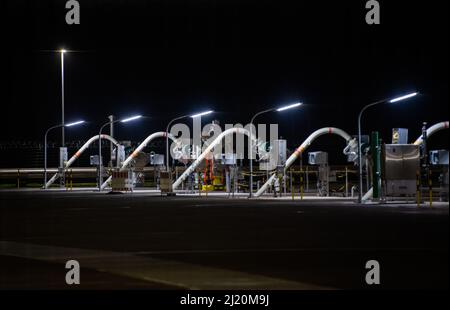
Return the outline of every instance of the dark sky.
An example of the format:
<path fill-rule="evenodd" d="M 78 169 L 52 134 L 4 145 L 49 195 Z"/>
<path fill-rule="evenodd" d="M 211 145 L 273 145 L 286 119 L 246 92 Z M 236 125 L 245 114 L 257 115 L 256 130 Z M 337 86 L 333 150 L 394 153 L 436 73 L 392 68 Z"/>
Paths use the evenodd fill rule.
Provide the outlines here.
<path fill-rule="evenodd" d="M 392 127 L 409 127 L 411 141 L 418 137 L 423 120 L 431 124 L 449 119 L 448 106 L 448 9 L 446 1 L 381 1 L 381 25 L 370 26 L 365 23 L 365 1 L 267 1 L 161 0 L 157 1 L 81 0 L 81 25 L 66 25 L 64 0 L 16 1 L 2 1 L 2 42 L 2 73 L 6 78 L 2 85 L 1 141 L 22 140 L 41 140 L 46 128 L 60 122 L 60 54 L 51 51 L 63 48 L 74 51 L 65 55 L 66 120 L 85 119 L 91 121 L 86 127 L 66 131 L 66 140 L 86 139 L 96 133 L 109 114 L 123 116 L 139 113 L 153 117 L 149 120 L 116 128 L 120 139 L 141 140 L 150 133 L 164 129 L 169 118 L 205 109 L 216 109 L 214 117 L 223 123 L 247 123 L 255 111 L 303 100 L 305 106 L 293 112 L 268 114 L 258 119 L 262 123 L 280 123 L 280 135 L 287 137 L 289 146 L 297 146 L 313 131 L 324 126 L 340 127 L 352 134 L 356 133 L 357 115 L 362 106 L 372 101 L 416 90 L 422 95 L 402 104 L 377 106 L 365 114 L 364 131 L 380 130 L 384 139 L 389 141 Z M 434 143 L 436 147 L 448 147 L 448 133 L 441 133 Z M 54 132 L 52 139 L 59 139 L 59 132 Z M 342 144 L 339 140 L 330 139 L 330 143 Z"/>

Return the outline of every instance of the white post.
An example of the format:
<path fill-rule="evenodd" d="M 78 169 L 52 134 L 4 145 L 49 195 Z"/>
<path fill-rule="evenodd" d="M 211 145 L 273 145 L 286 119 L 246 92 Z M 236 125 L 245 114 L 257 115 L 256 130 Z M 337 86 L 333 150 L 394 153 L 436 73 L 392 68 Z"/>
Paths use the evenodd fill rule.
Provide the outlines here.
<path fill-rule="evenodd" d="M 65 121 L 64 116 L 65 112 L 64 93 L 64 51 L 61 51 L 61 89 L 62 95 L 61 102 L 62 106 L 61 113 L 62 136 L 62 145 L 60 146 L 64 147 L 65 145 Z"/>

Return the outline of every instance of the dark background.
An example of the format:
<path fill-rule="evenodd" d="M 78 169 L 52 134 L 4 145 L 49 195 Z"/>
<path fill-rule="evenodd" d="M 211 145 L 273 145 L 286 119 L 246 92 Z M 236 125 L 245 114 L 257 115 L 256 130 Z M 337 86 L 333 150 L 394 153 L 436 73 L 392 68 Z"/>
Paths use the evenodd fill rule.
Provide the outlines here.
<path fill-rule="evenodd" d="M 339 127 L 351 134 L 356 134 L 359 109 L 372 101 L 418 90 L 422 96 L 394 105 L 382 105 L 368 111 L 363 119 L 364 131 L 379 130 L 386 141 L 390 143 L 392 127 L 409 127 L 409 140 L 414 141 L 419 135 L 423 121 L 434 123 L 448 120 L 448 9 L 446 1 L 381 1 L 381 25 L 366 25 L 365 20 L 365 1 L 241 1 L 186 0 L 158 1 L 80 0 L 82 25 L 66 25 L 65 20 L 65 0 L 17 1 L 2 1 L 1 17 L 4 23 L 2 30 L 1 74 L 5 77 L 1 98 L 2 114 L 0 141 L 42 141 L 46 127 L 60 123 L 60 48 L 71 50 L 65 57 L 65 82 L 66 122 L 82 118 L 89 121 L 89 125 L 66 130 L 66 140 L 84 140 L 95 134 L 108 115 L 125 116 L 138 113 L 153 117 L 149 120 L 115 126 L 118 139 L 140 141 L 153 132 L 163 130 L 171 117 L 212 108 L 218 112 L 212 117 L 203 117 L 203 124 L 217 118 L 222 123 L 248 123 L 255 111 L 303 100 L 305 107 L 284 113 L 267 114 L 258 118 L 259 123 L 280 123 L 279 134 L 288 139 L 289 148 L 297 147 L 312 131 L 325 126 Z M 343 142 L 339 137 L 321 138 L 310 150 L 333 150 L 341 153 Z M 432 148 L 448 148 L 448 131 L 434 136 L 430 142 Z M 49 140 L 60 141 L 60 131 L 54 131 Z"/>

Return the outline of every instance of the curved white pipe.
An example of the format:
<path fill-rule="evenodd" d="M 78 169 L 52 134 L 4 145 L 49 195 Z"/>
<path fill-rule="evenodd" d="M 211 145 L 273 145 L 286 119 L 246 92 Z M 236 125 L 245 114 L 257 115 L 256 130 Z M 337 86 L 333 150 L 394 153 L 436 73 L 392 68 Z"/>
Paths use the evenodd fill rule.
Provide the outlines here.
<path fill-rule="evenodd" d="M 446 121 L 445 122 L 441 122 L 436 124 L 432 126 L 427 129 L 427 137 L 429 137 L 435 133 L 441 130 L 449 128 L 449 123 L 450 122 Z M 362 202 L 372 198 L 373 196 L 373 188 L 370 188 L 362 198 Z M 421 134 L 416 140 L 413 144 L 418 145 L 422 144 L 423 140 L 423 138 Z"/>
<path fill-rule="evenodd" d="M 162 137 L 166 137 L 166 132 L 157 132 L 150 135 L 134 150 L 132 154 L 130 154 L 122 164 L 120 169 L 122 169 L 126 168 L 131 161 L 142 151 L 142 149 L 146 147 L 148 143 L 149 143 L 156 138 Z M 112 178 L 110 175 L 107 180 L 102 184 L 101 188 L 104 189 L 111 180 Z M 173 135 L 169 133 L 168 137 L 173 141 L 174 141 L 175 143 L 176 139 Z"/>
<path fill-rule="evenodd" d="M 447 121 L 445 122 L 441 122 L 436 124 L 432 126 L 427 129 L 427 137 L 428 137 L 441 130 L 449 128 L 449 122 Z M 423 142 L 423 138 L 421 134 L 420 138 L 419 136 L 414 143 L 414 145 L 419 145 Z"/>
<path fill-rule="evenodd" d="M 134 150 L 132 154 L 128 156 L 126 160 L 122 164 L 121 168 L 125 168 L 142 150 L 144 148 L 148 145 L 147 144 L 156 138 L 162 137 L 166 137 L 166 132 L 157 132 L 150 135 Z M 176 139 L 173 135 L 169 133 L 168 137 L 175 143 Z"/>
<path fill-rule="evenodd" d="M 365 201 L 372 198 L 373 196 L 373 187 L 371 187 L 363 196 L 361 200 L 364 201 Z"/>
<path fill-rule="evenodd" d="M 89 146 L 94 141 L 99 139 L 99 135 L 95 135 L 86 142 L 69 160 L 66 164 L 64 168 L 64 170 L 71 166 L 71 165 L 75 160 L 79 158 L 79 157 Z M 106 139 L 110 141 L 115 145 L 119 145 L 119 143 L 112 137 L 108 135 L 102 133 L 101 138 L 102 139 Z M 59 174 L 55 173 L 45 186 L 45 188 L 47 188 L 58 178 Z"/>
<path fill-rule="evenodd" d="M 326 127 L 319 129 L 312 133 L 296 150 L 287 160 L 284 169 L 285 171 L 293 164 L 300 154 L 302 154 L 307 147 L 316 139 L 320 136 L 327 134 L 335 134 L 340 136 L 348 142 L 352 139 L 351 136 L 344 131 L 340 129 L 332 127 Z M 275 174 L 273 174 L 257 192 L 254 196 L 258 197 L 264 193 L 267 189 L 273 182 L 275 178 Z"/>
<path fill-rule="evenodd" d="M 172 185 L 173 189 L 176 189 L 195 169 L 205 158 L 209 154 L 213 148 L 219 144 L 223 138 L 231 134 L 244 134 L 250 137 L 250 132 L 246 129 L 237 127 L 239 128 L 231 128 L 226 130 L 217 136 L 216 138 L 202 153 L 183 173 Z M 256 145 L 258 142 L 254 135 L 252 133 L 251 138 Z"/>

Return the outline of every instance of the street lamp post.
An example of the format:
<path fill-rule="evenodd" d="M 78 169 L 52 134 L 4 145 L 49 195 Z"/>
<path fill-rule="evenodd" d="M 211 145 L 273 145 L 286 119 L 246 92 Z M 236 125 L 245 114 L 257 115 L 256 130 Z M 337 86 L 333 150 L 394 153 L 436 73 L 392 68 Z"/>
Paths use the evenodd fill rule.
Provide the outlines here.
<path fill-rule="evenodd" d="M 297 103 L 289 105 L 278 108 L 273 108 L 261 111 L 255 114 L 252 118 L 250 124 L 250 134 L 249 141 L 250 139 L 249 156 L 250 178 L 249 195 L 250 199 L 253 195 L 252 191 L 253 189 L 253 151 L 252 134 L 253 124 L 256 117 L 262 114 L 275 111 L 279 112 L 298 107 L 302 105 L 302 103 Z"/>
<path fill-rule="evenodd" d="M 65 145 L 65 118 L 64 116 L 65 112 L 64 93 L 64 55 L 67 51 L 63 49 L 61 51 L 60 49 L 61 65 L 61 96 L 62 94 L 61 101 L 61 117 L 62 137 L 62 147 L 66 146 Z"/>
<path fill-rule="evenodd" d="M 169 159 L 169 131 L 171 124 L 177 120 L 184 119 L 182 118 L 188 117 L 188 115 L 184 115 L 184 116 L 177 117 L 171 120 L 168 124 L 166 128 L 166 172 L 170 172 Z"/>
<path fill-rule="evenodd" d="M 253 151 L 252 132 L 254 119 L 259 115 L 270 112 L 275 111 L 275 110 L 276 109 L 272 108 L 270 109 L 264 110 L 257 113 L 252 117 L 250 124 L 250 134 L 249 141 L 250 139 L 249 154 L 249 163 L 250 171 L 249 194 L 249 198 L 251 198 L 253 194 Z"/>
<path fill-rule="evenodd" d="M 168 124 L 166 128 L 166 171 L 169 172 L 170 172 L 170 168 L 169 159 L 170 161 L 169 152 L 169 132 L 171 124 L 175 121 L 178 120 L 189 117 L 194 118 L 200 117 L 214 112 L 211 110 L 203 112 L 202 112 L 191 115 L 185 115 L 177 117 L 171 120 Z"/>
<path fill-rule="evenodd" d="M 361 129 L 361 120 L 363 112 L 370 107 L 383 103 L 393 103 L 398 102 L 415 96 L 419 93 L 418 92 L 414 92 L 409 94 L 394 98 L 395 99 L 385 99 L 374 102 L 367 105 L 362 108 L 358 116 L 358 151 L 359 173 L 359 189 L 358 202 L 361 203 L 362 201 L 363 194 L 361 193 L 363 192 L 362 187 L 363 182 L 362 173 L 362 148 L 361 150 L 362 145 L 361 136 L 362 138 Z"/>
<path fill-rule="evenodd" d="M 123 119 L 111 120 L 101 126 L 99 132 L 99 137 L 98 141 L 99 145 L 99 150 L 98 157 L 99 155 L 98 161 L 99 169 L 98 167 L 99 172 L 98 179 L 98 187 L 99 191 L 103 190 L 101 189 L 103 181 L 102 170 L 102 163 L 101 142 L 101 137 L 103 128 L 109 125 L 111 125 L 118 122 L 124 123 L 132 121 L 138 119 L 142 117 L 141 115 L 137 115 L 137 116 L 128 117 Z"/>
<path fill-rule="evenodd" d="M 70 127 L 78 125 L 84 123 L 84 121 L 78 121 L 76 122 L 70 123 L 65 125 L 61 124 L 53 126 L 47 129 L 44 136 L 44 183 L 43 188 L 46 189 L 47 187 L 47 136 L 49 131 L 56 128 L 63 127 Z"/>

